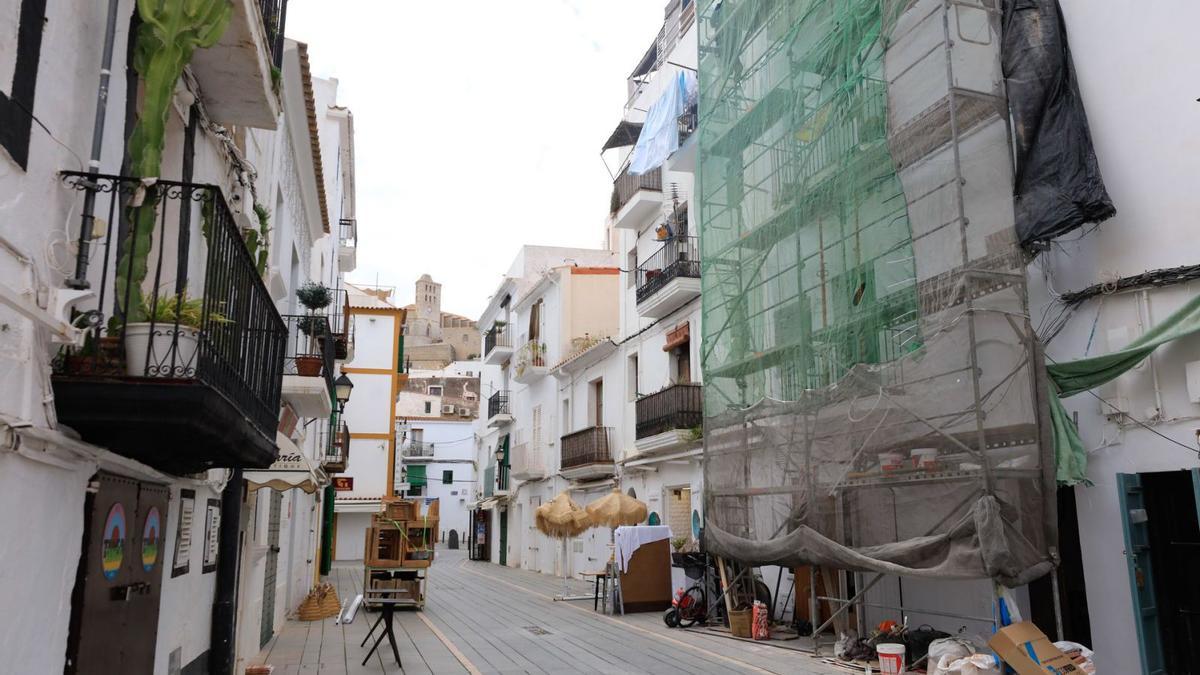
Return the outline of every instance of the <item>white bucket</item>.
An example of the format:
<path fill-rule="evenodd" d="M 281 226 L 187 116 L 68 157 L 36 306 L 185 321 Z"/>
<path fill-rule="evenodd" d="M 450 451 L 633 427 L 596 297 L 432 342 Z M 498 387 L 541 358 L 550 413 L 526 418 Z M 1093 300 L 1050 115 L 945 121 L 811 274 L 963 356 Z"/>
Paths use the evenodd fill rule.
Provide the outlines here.
<path fill-rule="evenodd" d="M 879 659 L 881 675 L 900 675 L 904 672 L 906 647 L 902 644 L 885 643 L 876 645 L 876 649 Z"/>
<path fill-rule="evenodd" d="M 900 453 L 894 452 L 885 452 L 878 455 L 881 472 L 886 474 L 901 470 L 903 462 L 903 457 Z"/>
<path fill-rule="evenodd" d="M 938 467 L 937 460 L 938 452 L 936 448 L 918 448 L 912 450 L 910 454 L 914 468 L 929 471 L 936 471 Z"/>

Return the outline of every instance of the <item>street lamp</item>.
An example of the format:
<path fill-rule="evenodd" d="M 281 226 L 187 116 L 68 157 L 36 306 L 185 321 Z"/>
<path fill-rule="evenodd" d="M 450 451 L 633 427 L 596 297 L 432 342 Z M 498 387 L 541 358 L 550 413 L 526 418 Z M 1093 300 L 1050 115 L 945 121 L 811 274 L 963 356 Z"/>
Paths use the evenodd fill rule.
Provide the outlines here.
<path fill-rule="evenodd" d="M 339 413 L 344 412 L 344 408 L 350 397 L 354 385 L 344 372 L 334 381 L 335 395 L 339 405 Z"/>
<path fill-rule="evenodd" d="M 502 443 L 498 443 L 496 447 L 495 454 L 496 462 L 497 466 L 502 466 L 504 461 L 505 451 Z"/>

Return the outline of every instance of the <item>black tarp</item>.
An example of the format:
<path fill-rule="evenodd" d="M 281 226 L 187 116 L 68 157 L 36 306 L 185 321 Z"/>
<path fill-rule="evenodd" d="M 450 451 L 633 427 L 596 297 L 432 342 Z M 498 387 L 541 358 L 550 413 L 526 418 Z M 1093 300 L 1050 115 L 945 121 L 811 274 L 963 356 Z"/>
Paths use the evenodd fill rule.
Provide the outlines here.
<path fill-rule="evenodd" d="M 1013 126 L 1016 155 L 1014 194 L 1017 235 L 1023 247 L 1052 239 L 1088 223 L 1100 222 L 1116 214 L 1103 182 L 1068 46 L 1064 20 L 1058 0 L 1003 0 L 1003 36 L 1001 56 Z"/>

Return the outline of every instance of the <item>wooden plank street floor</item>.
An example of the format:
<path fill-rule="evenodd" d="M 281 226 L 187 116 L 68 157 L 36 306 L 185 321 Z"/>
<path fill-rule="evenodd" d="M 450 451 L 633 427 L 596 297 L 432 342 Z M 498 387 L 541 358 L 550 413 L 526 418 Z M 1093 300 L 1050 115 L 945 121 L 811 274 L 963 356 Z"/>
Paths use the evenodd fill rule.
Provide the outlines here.
<path fill-rule="evenodd" d="M 799 652 L 709 634 L 666 628 L 657 612 L 610 617 L 592 611 L 592 585 L 574 579 L 567 583 L 570 593 L 590 596 L 587 601 L 553 601 L 563 590 L 563 580 L 537 573 L 466 560 L 463 551 L 440 551 L 429 573 L 428 596 L 424 611 L 397 611 L 395 623 L 403 669 L 399 668 L 385 642 L 365 667 L 360 664 L 367 650 L 358 646 L 379 614 L 361 612 L 350 625 L 334 625 L 334 619 L 311 622 L 289 621 L 252 663 L 274 664 L 275 674 L 312 673 L 335 675 L 369 673 L 775 673 L 793 675 L 817 675 L 845 673 Z M 343 600 L 361 592 L 362 572 L 360 565 L 338 563 L 329 577 Z"/>

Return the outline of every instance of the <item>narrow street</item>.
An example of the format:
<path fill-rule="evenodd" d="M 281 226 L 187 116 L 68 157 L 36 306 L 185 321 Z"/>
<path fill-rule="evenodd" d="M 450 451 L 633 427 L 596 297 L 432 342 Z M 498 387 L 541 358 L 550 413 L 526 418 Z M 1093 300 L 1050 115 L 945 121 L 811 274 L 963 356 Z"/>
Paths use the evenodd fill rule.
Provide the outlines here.
<path fill-rule="evenodd" d="M 253 662 L 274 664 L 276 675 L 299 673 L 341 674 L 378 673 L 755 673 L 822 674 L 839 672 L 806 655 L 788 650 L 717 636 L 666 628 L 656 612 L 612 617 L 593 612 L 591 601 L 554 602 L 553 597 L 562 591 L 562 580 L 532 572 L 467 560 L 463 551 L 440 551 L 430 574 L 428 599 L 424 612 L 398 612 L 396 629 L 403 669 L 397 667 L 385 643 L 366 666 L 360 665 L 367 648 L 358 647 L 378 614 L 361 612 L 352 624 L 337 627 L 332 619 L 310 622 L 289 621 Z M 362 575 L 358 567 L 339 563 L 330 575 L 344 600 L 360 592 Z M 591 585 L 572 580 L 569 585 L 572 593 L 591 594 Z"/>

